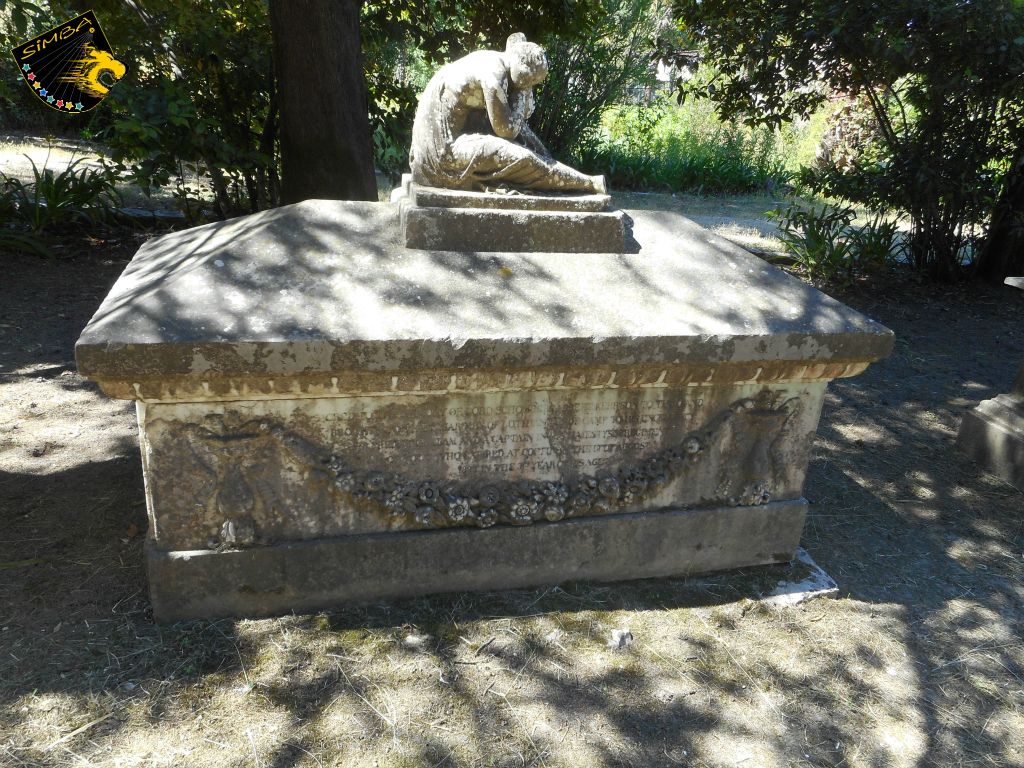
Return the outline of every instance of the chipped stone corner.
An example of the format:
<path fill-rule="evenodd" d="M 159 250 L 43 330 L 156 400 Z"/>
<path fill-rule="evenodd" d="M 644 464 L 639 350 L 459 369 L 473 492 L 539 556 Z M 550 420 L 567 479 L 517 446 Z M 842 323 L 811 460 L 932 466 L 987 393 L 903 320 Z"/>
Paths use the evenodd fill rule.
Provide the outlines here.
<path fill-rule="evenodd" d="M 795 606 L 815 598 L 833 598 L 838 596 L 838 585 L 813 559 L 805 549 L 798 547 L 790 566 L 794 572 L 795 579 L 781 580 L 762 602 L 766 605 L 779 608 Z"/>

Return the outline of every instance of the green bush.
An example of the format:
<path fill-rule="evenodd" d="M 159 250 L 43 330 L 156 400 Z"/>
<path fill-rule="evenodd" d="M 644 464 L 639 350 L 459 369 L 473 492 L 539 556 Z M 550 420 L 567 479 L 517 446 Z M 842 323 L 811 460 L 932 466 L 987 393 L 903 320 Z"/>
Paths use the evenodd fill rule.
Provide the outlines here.
<path fill-rule="evenodd" d="M 574 38 L 554 35 L 545 41 L 550 68 L 548 77 L 538 89 L 536 109 L 531 121 L 534 131 L 556 157 L 570 156 L 592 141 L 601 124 L 603 115 L 610 106 L 629 101 L 633 94 L 656 87 L 654 63 L 661 19 L 667 10 L 664 0 L 600 0 L 604 12 L 596 16 L 586 36 Z"/>
<path fill-rule="evenodd" d="M 614 188 L 720 193 L 738 193 L 769 189 L 788 181 L 787 151 L 782 133 L 768 129 L 752 129 L 719 120 L 707 100 L 690 100 L 680 106 L 671 106 L 658 100 L 652 105 L 619 106 L 606 112 L 601 133 L 594 143 L 580 152 L 580 163 L 593 170 L 605 172 Z"/>
<path fill-rule="evenodd" d="M 698 91 L 713 99 L 724 116 L 759 125 L 776 125 L 795 116 L 805 116 L 838 94 L 855 99 L 858 106 L 849 117 L 865 129 L 853 153 L 805 180 L 821 195 L 848 199 L 870 207 L 903 210 L 908 218 L 907 256 L 911 264 L 946 282 L 973 271 L 996 281 L 1024 267 L 1024 26 L 1024 4 L 1019 0 L 892 0 L 886 3 L 857 0 L 678 0 L 672 5 L 678 20 L 704 48 L 704 61 L 718 72 L 714 79 L 697 83 Z"/>
<path fill-rule="evenodd" d="M 786 260 L 799 266 L 807 276 L 839 284 L 847 284 L 857 277 L 875 271 L 900 259 L 904 251 L 903 240 L 896 221 L 882 213 L 875 213 L 871 219 L 859 227 L 852 225 L 858 213 L 850 205 L 823 203 L 820 207 L 793 202 L 785 211 L 774 211 L 770 213 L 779 224 L 779 236 L 786 250 Z"/>
<path fill-rule="evenodd" d="M 0 210 L 7 214 L 5 218 L 34 234 L 72 225 L 89 225 L 109 220 L 113 209 L 120 201 L 120 196 L 115 187 L 115 177 L 108 169 L 81 168 L 82 158 L 69 163 L 64 170 L 57 172 L 50 168 L 40 168 L 28 157 L 32 166 L 33 180 L 27 183 L 0 172 Z"/>
<path fill-rule="evenodd" d="M 33 179 L 28 183 L 0 172 L 0 220 L 8 225 L 0 229 L 0 247 L 47 256 L 52 254 L 41 236 L 46 233 L 78 226 L 109 222 L 121 199 L 116 187 L 116 176 L 111 170 L 82 167 L 83 159 L 75 160 L 58 172 L 44 166 L 41 170 L 30 157 Z"/>

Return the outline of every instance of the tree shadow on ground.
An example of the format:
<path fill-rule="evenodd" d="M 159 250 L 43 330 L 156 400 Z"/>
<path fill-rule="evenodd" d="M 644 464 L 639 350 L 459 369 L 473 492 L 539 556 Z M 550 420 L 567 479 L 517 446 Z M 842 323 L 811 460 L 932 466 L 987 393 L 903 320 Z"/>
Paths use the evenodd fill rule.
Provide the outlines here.
<path fill-rule="evenodd" d="M 258 621 L 151 623 L 141 562 L 144 497 L 137 451 L 126 434 L 123 456 L 47 474 L 0 472 L 4 566 L 0 576 L 0 734 L 0 756 L 14 765 L 53 766 L 171 761 L 186 765 L 587 766 L 870 766 L 1015 765 L 1023 762 L 1024 652 L 1020 638 L 1024 605 L 1024 497 L 952 451 L 959 414 L 976 401 L 1007 389 L 1024 350 L 1017 295 L 982 291 L 964 297 L 955 334 L 971 342 L 952 349 L 949 331 L 934 321 L 950 299 L 905 287 L 889 295 L 875 288 L 845 297 L 898 332 L 895 355 L 861 377 L 832 384 L 807 482 L 812 509 L 803 543 L 841 585 L 843 598 L 779 611 L 755 600 L 781 577 L 777 567 L 683 579 L 441 596 L 348 607 L 327 614 Z M 635 641 L 624 649 L 609 648 L 612 630 L 629 628 Z"/>

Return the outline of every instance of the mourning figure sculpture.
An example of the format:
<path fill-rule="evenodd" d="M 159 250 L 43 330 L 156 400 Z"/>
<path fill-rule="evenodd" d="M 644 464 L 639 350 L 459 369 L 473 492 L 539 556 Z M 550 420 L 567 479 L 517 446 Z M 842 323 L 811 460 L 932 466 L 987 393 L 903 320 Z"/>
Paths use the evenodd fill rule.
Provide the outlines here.
<path fill-rule="evenodd" d="M 420 98 L 414 122 L 410 158 L 413 182 L 421 185 L 454 189 L 484 191 L 494 186 L 526 190 L 590 193 L 605 192 L 604 176 L 590 176 L 555 160 L 526 123 L 534 109 L 533 88 L 546 78 L 548 66 L 543 48 L 527 41 L 522 32 L 509 36 L 505 51 L 477 51 L 441 67 L 431 79 Z"/>

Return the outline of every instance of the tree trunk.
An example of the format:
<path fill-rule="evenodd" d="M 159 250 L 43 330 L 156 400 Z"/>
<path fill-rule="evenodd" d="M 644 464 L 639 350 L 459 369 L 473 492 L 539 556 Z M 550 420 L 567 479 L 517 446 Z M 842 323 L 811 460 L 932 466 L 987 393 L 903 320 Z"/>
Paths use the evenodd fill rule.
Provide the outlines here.
<path fill-rule="evenodd" d="M 994 209 L 987 237 L 978 260 L 977 272 L 979 276 L 996 283 L 1002 283 L 1006 276 L 1024 275 L 1024 146 L 1018 152 L 1004 182 L 999 199 Z"/>
<path fill-rule="evenodd" d="M 287 203 L 316 198 L 324 199 L 377 200 L 372 139 L 369 123 L 359 26 L 360 3 L 353 0 L 270 0 L 270 11 L 278 101 L 282 174 L 281 202 Z"/>

